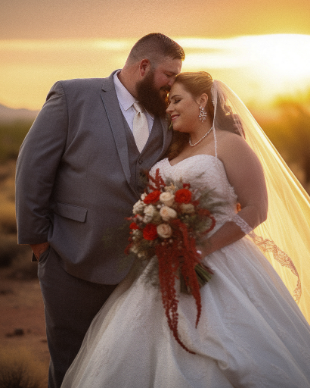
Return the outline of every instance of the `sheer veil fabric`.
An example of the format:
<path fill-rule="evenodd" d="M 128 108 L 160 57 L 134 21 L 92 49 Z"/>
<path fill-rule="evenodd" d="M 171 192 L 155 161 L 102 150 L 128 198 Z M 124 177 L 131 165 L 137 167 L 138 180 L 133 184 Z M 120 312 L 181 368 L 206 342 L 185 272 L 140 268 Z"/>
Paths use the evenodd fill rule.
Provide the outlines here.
<path fill-rule="evenodd" d="M 221 81 L 214 80 L 212 88 L 212 96 L 214 108 L 214 122 L 213 129 L 216 140 L 216 128 L 222 128 L 223 124 L 219 112 L 223 110 L 234 118 L 234 124 L 258 157 L 262 165 L 266 181 L 268 194 L 268 216 L 266 221 L 249 233 L 249 237 L 258 245 L 275 269 L 298 304 L 306 319 L 310 324 L 310 198 L 300 183 L 291 171 L 247 108 L 235 93 Z"/>

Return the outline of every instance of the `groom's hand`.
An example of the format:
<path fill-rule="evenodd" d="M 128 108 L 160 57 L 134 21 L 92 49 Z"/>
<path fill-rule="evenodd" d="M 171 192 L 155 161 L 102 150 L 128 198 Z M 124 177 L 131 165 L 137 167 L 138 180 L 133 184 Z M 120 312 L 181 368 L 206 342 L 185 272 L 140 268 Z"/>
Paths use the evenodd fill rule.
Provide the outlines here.
<path fill-rule="evenodd" d="M 30 246 L 34 254 L 34 255 L 38 262 L 39 261 L 40 255 L 44 252 L 49 248 L 49 243 L 47 242 L 43 242 L 45 243 L 35 244 L 30 244 Z"/>

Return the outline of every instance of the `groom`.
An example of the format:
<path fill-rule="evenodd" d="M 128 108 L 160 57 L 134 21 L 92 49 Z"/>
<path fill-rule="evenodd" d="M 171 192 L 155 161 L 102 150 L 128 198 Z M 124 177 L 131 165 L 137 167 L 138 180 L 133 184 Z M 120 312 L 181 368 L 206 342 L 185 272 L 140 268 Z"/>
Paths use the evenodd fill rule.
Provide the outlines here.
<path fill-rule="evenodd" d="M 57 82 L 50 91 L 43 107 L 22 144 L 17 163 L 16 182 L 16 206 L 19 244 L 30 244 L 33 250 L 33 259 L 38 261 L 38 273 L 45 306 L 47 338 L 51 357 L 49 376 L 49 388 L 60 387 L 64 375 L 79 349 L 84 336 L 93 318 L 116 286 L 128 273 L 131 263 L 124 266 L 123 254 L 128 238 L 127 231 L 121 228 L 143 190 L 143 173 L 163 157 L 170 143 L 172 134 L 168 132 L 165 116 L 165 99 L 175 77 L 181 70 L 184 51 L 178 44 L 163 34 L 153 33 L 143 37 L 134 45 L 122 70 L 113 72 L 107 79 L 78 79 Z"/>

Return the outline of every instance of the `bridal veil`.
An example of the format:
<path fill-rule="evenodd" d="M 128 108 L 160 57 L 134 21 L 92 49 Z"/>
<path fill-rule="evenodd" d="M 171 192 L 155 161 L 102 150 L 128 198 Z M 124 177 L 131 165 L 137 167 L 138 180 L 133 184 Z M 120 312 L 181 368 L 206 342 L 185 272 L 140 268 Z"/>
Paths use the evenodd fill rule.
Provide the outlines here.
<path fill-rule="evenodd" d="M 280 276 L 294 298 L 306 318 L 310 324 L 310 197 L 306 192 L 247 108 L 235 93 L 221 81 L 214 80 L 212 87 L 212 97 L 214 108 L 214 123 L 213 127 L 216 135 L 216 128 L 220 128 L 223 124 L 221 117 L 223 111 L 234 119 L 234 124 L 258 157 L 262 165 L 266 181 L 268 194 L 268 219 L 248 234 L 262 251 Z"/>

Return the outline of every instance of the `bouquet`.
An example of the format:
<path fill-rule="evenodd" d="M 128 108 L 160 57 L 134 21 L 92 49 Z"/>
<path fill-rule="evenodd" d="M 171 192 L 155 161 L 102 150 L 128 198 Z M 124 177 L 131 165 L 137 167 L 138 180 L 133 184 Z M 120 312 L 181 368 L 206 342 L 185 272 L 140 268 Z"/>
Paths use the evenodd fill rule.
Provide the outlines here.
<path fill-rule="evenodd" d="M 178 316 L 177 311 L 178 301 L 176 296 L 175 283 L 176 278 L 180 278 L 181 292 L 192 294 L 196 302 L 197 309 L 196 328 L 201 314 L 201 306 L 200 287 L 210 280 L 213 273 L 210 268 L 201 263 L 201 254 L 196 248 L 202 241 L 204 236 L 215 227 L 215 219 L 210 211 L 211 204 L 209 192 L 198 195 L 198 191 L 192 189 L 190 185 L 181 181 L 175 182 L 171 180 L 164 183 L 158 168 L 154 177 L 149 176 L 149 183 L 146 192 L 142 194 L 141 199 L 133 205 L 133 216 L 129 218 L 130 224 L 130 234 L 129 243 L 126 249 L 127 254 L 134 253 L 140 260 L 149 260 L 156 255 L 158 262 L 158 273 L 163 303 L 169 326 L 177 342 L 186 350 L 193 353 L 180 341 L 177 330 Z"/>

